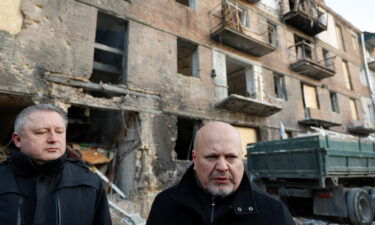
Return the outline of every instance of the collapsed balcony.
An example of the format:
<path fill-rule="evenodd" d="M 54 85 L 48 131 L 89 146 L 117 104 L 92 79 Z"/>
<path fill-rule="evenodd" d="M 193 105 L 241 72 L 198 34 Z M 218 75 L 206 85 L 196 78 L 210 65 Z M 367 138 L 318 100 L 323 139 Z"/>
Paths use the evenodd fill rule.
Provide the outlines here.
<path fill-rule="evenodd" d="M 348 126 L 348 130 L 350 133 L 364 136 L 368 136 L 371 133 L 375 133 L 375 127 L 371 126 L 373 127 L 367 125 L 363 122 L 359 120 L 353 120 L 351 124 Z"/>
<path fill-rule="evenodd" d="M 308 107 L 306 108 L 305 109 L 305 119 L 298 121 L 298 123 L 311 126 L 327 128 L 334 126 L 338 126 L 342 125 L 342 122 L 340 117 L 337 113 L 333 112 L 324 111 L 320 109 L 312 108 Z"/>
<path fill-rule="evenodd" d="M 270 116 L 280 111 L 282 108 L 277 105 L 272 103 L 270 98 L 265 91 L 263 87 L 262 76 L 254 73 L 254 68 L 250 65 L 229 57 L 226 57 L 226 66 L 228 95 L 217 104 L 216 107 L 236 112 L 241 112 L 253 115 L 265 117 Z"/>
<path fill-rule="evenodd" d="M 312 0 L 289 0 L 290 11 L 289 11 L 283 15 L 283 21 L 287 24 L 299 30 L 308 35 L 313 36 L 326 30 L 327 30 L 327 18 L 326 13 L 322 11 L 316 2 Z"/>
<path fill-rule="evenodd" d="M 249 16 L 248 9 L 236 3 L 235 3 L 226 0 L 221 3 L 221 10 L 214 10 L 214 20 L 213 24 L 216 24 L 211 31 L 211 38 L 217 42 L 228 46 L 232 48 L 249 54 L 257 57 L 261 57 L 274 51 L 277 46 L 276 26 L 267 22 L 266 18 L 261 18 L 265 21 L 255 24 L 257 23 L 252 24 Z"/>
<path fill-rule="evenodd" d="M 331 77 L 335 75 L 334 59 L 335 57 L 330 52 L 323 50 L 321 54 L 317 54 L 317 48 L 313 45 L 304 40 L 298 42 L 294 45 L 288 48 L 289 54 L 291 60 L 290 69 L 300 74 L 305 75 L 314 79 L 320 80 Z"/>

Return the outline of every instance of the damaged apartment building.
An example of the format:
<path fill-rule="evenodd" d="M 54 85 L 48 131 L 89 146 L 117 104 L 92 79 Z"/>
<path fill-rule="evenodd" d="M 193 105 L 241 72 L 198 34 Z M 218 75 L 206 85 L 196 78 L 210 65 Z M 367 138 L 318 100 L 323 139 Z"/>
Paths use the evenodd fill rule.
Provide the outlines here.
<path fill-rule="evenodd" d="M 316 127 L 363 137 L 375 132 L 374 103 L 375 37 L 373 33 L 360 31 L 326 5 L 323 0 L 97 0 L 71 0 L 59 1 L 37 0 L 1 0 L 0 8 L 0 157 L 11 148 L 11 137 L 15 116 L 24 107 L 38 103 L 50 103 L 65 109 L 69 118 L 67 140 L 70 147 L 87 155 L 87 161 L 95 165 L 126 194 L 126 198 L 133 203 L 132 209 L 146 218 L 155 194 L 177 182 L 183 171 L 190 165 L 195 132 L 206 122 L 216 120 L 228 122 L 240 131 L 244 150 L 247 143 L 279 139 L 281 125 L 285 130 L 285 137 L 295 137 Z"/>

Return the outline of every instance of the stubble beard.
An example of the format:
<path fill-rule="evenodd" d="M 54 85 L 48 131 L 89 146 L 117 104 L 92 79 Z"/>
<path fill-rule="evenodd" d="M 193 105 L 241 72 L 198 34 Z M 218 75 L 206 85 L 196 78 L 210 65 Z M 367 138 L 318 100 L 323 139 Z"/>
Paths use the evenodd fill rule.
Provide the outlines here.
<path fill-rule="evenodd" d="M 215 197 L 217 197 L 222 198 L 232 194 L 234 191 L 233 177 L 229 174 L 230 175 L 214 172 L 210 177 L 210 179 L 212 179 L 217 176 L 227 176 L 230 182 L 227 184 L 217 184 L 210 182 L 207 187 L 207 191 L 212 195 Z"/>

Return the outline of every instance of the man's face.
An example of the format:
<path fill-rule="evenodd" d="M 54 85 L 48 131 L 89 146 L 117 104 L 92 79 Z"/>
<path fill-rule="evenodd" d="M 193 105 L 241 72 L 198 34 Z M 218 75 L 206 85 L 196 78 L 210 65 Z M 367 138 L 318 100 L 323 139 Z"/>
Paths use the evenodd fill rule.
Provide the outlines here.
<path fill-rule="evenodd" d="M 242 179 L 244 171 L 244 167 L 242 159 L 242 153 L 240 139 L 234 128 L 227 125 L 229 124 L 217 123 L 207 125 L 206 129 L 202 130 L 196 144 L 196 148 L 193 153 L 194 168 L 197 176 L 202 186 L 212 194 L 215 196 L 226 196 L 237 190 L 238 187 Z"/>
<path fill-rule="evenodd" d="M 39 162 L 43 162 L 57 159 L 65 153 L 66 149 L 66 127 L 63 118 L 57 112 L 51 111 L 37 111 L 32 113 L 28 116 L 27 120 L 24 124 L 21 133 L 14 132 L 12 137 L 15 144 L 20 150 L 20 151 Z"/>

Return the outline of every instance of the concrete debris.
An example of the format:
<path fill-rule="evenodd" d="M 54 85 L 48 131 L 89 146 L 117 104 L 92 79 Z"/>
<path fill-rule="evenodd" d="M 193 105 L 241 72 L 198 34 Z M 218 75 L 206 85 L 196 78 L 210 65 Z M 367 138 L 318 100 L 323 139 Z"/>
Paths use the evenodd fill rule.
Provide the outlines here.
<path fill-rule="evenodd" d="M 109 200 L 109 205 L 114 209 L 111 213 L 113 222 L 114 225 L 126 224 L 127 225 L 145 225 L 146 223 L 146 221 L 137 213 L 130 213 L 121 208 L 121 207 L 113 202 L 114 201 Z"/>

